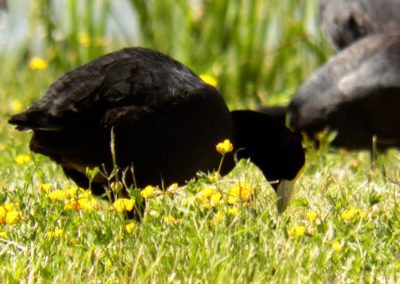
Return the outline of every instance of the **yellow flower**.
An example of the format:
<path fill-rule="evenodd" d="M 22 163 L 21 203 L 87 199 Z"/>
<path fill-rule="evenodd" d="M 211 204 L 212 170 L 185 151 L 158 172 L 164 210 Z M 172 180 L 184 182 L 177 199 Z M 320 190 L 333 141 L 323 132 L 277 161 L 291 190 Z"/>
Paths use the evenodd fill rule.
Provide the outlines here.
<path fill-rule="evenodd" d="M 113 204 L 113 208 L 119 213 L 123 213 L 121 212 L 128 211 L 128 212 L 132 211 L 135 204 L 135 199 L 119 198 Z"/>
<path fill-rule="evenodd" d="M 16 163 L 20 165 L 26 164 L 26 163 L 30 162 L 31 158 L 29 155 L 17 155 L 15 158 Z"/>
<path fill-rule="evenodd" d="M 14 113 L 18 113 L 22 111 L 23 109 L 23 105 L 21 101 L 17 100 L 12 100 L 11 103 L 11 112 Z"/>
<path fill-rule="evenodd" d="M 208 187 L 206 188 L 205 188 L 201 191 L 198 193 L 197 198 L 201 200 L 202 199 L 207 198 L 213 194 L 215 194 L 217 192 L 214 188 Z"/>
<path fill-rule="evenodd" d="M 232 151 L 233 150 L 233 146 L 229 139 L 225 139 L 224 141 L 217 144 L 216 147 L 217 152 L 223 155 Z"/>
<path fill-rule="evenodd" d="M 14 224 L 18 223 L 21 219 L 22 215 L 22 212 L 20 211 L 10 211 L 12 212 L 7 212 L 6 221 L 7 224 Z"/>
<path fill-rule="evenodd" d="M 206 83 L 210 85 L 216 87 L 218 83 L 216 79 L 210 75 L 206 74 L 200 74 L 200 78 Z"/>
<path fill-rule="evenodd" d="M 219 205 L 222 199 L 222 195 L 218 192 L 215 193 L 210 196 L 210 201 L 212 206 L 216 206 Z"/>
<path fill-rule="evenodd" d="M 78 210 L 80 208 L 79 203 L 76 199 L 72 199 L 65 202 L 64 210 L 68 211 L 69 210 Z"/>
<path fill-rule="evenodd" d="M 93 210 L 98 208 L 98 204 L 96 200 L 97 199 L 91 198 L 79 198 L 78 200 L 79 208 L 87 210 Z"/>
<path fill-rule="evenodd" d="M 136 224 L 132 222 L 128 223 L 125 227 L 125 228 L 128 233 L 132 233 L 135 229 L 136 228 Z"/>
<path fill-rule="evenodd" d="M 3 206 L 6 210 L 8 212 L 14 211 L 18 211 L 19 209 L 19 205 L 18 203 L 10 202 L 6 202 Z"/>
<path fill-rule="evenodd" d="M 146 199 L 149 198 L 151 198 L 157 195 L 161 194 L 161 191 L 156 189 L 156 187 L 149 185 L 145 187 L 141 192 L 142 197 Z"/>
<path fill-rule="evenodd" d="M 177 191 L 179 187 L 178 184 L 179 183 L 174 183 L 172 184 L 168 187 L 166 191 L 169 196 L 170 196 L 174 195 Z"/>
<path fill-rule="evenodd" d="M 90 190 L 82 190 L 79 195 L 79 198 L 82 199 L 88 199 L 92 198 L 92 194 Z"/>
<path fill-rule="evenodd" d="M 55 190 L 47 194 L 47 197 L 53 201 L 63 201 L 65 200 L 67 196 L 65 191 L 61 190 L 57 189 L 59 190 Z"/>
<path fill-rule="evenodd" d="M 234 216 L 238 216 L 239 214 L 239 208 L 237 207 L 231 207 L 233 208 L 229 208 L 227 212 L 229 215 Z"/>
<path fill-rule="evenodd" d="M 54 229 L 56 230 L 47 232 L 47 237 L 50 238 L 57 238 L 62 236 L 64 232 L 62 229 Z"/>
<path fill-rule="evenodd" d="M 310 212 L 306 212 L 306 216 L 309 220 L 310 222 L 314 224 L 315 223 L 316 223 L 319 218 L 319 217 L 318 213 L 317 213 L 313 211 L 308 211 Z"/>
<path fill-rule="evenodd" d="M 234 204 L 240 201 L 240 200 L 243 201 L 248 202 L 254 194 L 255 192 L 254 188 L 249 184 L 240 182 L 240 183 L 230 188 L 228 198 L 228 203 L 230 204 Z"/>
<path fill-rule="evenodd" d="M 204 189 L 198 194 L 197 199 L 202 203 L 205 208 L 211 208 L 219 205 L 222 199 L 222 195 L 219 192 L 212 188 L 209 187 Z"/>
<path fill-rule="evenodd" d="M 287 234 L 290 236 L 298 238 L 299 237 L 303 236 L 305 233 L 305 227 L 300 225 L 298 226 L 294 226 L 291 228 L 287 230 Z"/>
<path fill-rule="evenodd" d="M 8 238 L 8 236 L 6 232 L 0 232 L 0 238 Z"/>
<path fill-rule="evenodd" d="M 174 217 L 170 215 L 167 215 L 163 217 L 163 222 L 167 224 L 177 224 L 178 222 Z"/>
<path fill-rule="evenodd" d="M 85 47 L 86 47 L 90 46 L 91 40 L 91 39 L 88 33 L 80 33 L 79 36 L 79 43 L 83 45 Z"/>
<path fill-rule="evenodd" d="M 332 249 L 337 252 L 339 252 L 341 249 L 342 248 L 340 242 L 336 240 L 332 242 Z"/>
<path fill-rule="evenodd" d="M 363 211 L 357 208 L 350 208 L 346 210 L 341 214 L 341 218 L 345 221 L 356 221 L 360 219 L 360 218 L 364 218 L 366 216 L 366 212 Z"/>
<path fill-rule="evenodd" d="M 98 208 L 98 204 L 95 198 L 92 197 L 84 192 L 79 199 L 73 198 L 65 202 L 64 210 L 73 210 L 84 209 L 90 211 Z"/>
<path fill-rule="evenodd" d="M 40 189 L 40 192 L 46 193 L 49 193 L 51 189 L 52 186 L 50 185 L 52 184 L 46 183 L 42 184 L 41 184 L 39 191 Z"/>
<path fill-rule="evenodd" d="M 28 65 L 31 70 L 38 71 L 46 70 L 48 67 L 48 62 L 42 58 L 38 57 L 35 57 L 31 59 Z"/>
<path fill-rule="evenodd" d="M 7 211 L 5 207 L 4 206 L 0 206 L 0 224 L 4 223 L 6 221 Z"/>
<path fill-rule="evenodd" d="M 218 224 L 222 222 L 223 220 L 223 214 L 219 212 L 216 214 L 215 213 L 213 220 L 214 224 Z"/>

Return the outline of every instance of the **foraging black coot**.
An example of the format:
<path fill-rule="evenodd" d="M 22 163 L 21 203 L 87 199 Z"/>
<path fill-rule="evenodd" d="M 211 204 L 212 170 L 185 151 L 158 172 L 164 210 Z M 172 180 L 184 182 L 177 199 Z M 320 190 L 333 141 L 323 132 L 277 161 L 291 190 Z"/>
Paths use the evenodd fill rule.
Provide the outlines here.
<path fill-rule="evenodd" d="M 368 35 L 379 33 L 395 33 L 400 31 L 400 1 L 396 0 L 320 0 L 319 7 L 320 18 L 322 29 L 332 45 L 338 50 L 347 46 L 359 39 Z"/>
<path fill-rule="evenodd" d="M 157 51 L 141 48 L 127 48 L 99 58 L 67 73 L 52 84 L 43 97 L 26 111 L 11 117 L 8 123 L 16 125 L 18 130 L 32 129 L 34 133 L 30 145 L 32 151 L 48 156 L 62 167 L 66 175 L 82 187 L 90 186 L 85 169 L 98 167 L 110 173 L 116 164 L 122 170 L 133 166 L 134 180 L 128 170 L 124 176 L 126 183 L 139 186 L 182 183 L 194 177 L 198 171 L 217 170 L 221 157 L 215 150 L 216 143 L 229 138 L 234 145 L 237 158 L 248 158 L 258 166 L 269 181 L 280 180 L 274 187 L 280 196 L 278 203 L 279 212 L 285 209 L 293 187 L 293 181 L 304 163 L 304 153 L 299 139 L 288 129 L 264 114 L 250 111 L 229 111 L 219 92 L 213 87 L 205 83 L 188 68 L 171 58 Z M 95 194 L 102 194 L 108 181 L 104 175 L 96 174 L 91 185 Z M 235 165 L 234 154 L 227 154 L 220 174 L 227 174 Z"/>
<path fill-rule="evenodd" d="M 325 128 L 337 131 L 337 135 L 333 142 L 334 145 L 351 149 L 370 149 L 372 144 L 372 137 L 376 135 L 378 146 L 383 149 L 390 146 L 400 147 L 400 117 L 399 113 L 400 105 L 400 35 L 391 35 L 379 34 L 366 37 L 340 52 L 319 69 L 298 89 L 287 110 L 290 120 L 290 125 L 294 130 L 307 132 L 311 135 Z M 260 110 L 278 117 L 282 117 L 286 109 L 281 109 L 279 115 L 265 108 Z"/>

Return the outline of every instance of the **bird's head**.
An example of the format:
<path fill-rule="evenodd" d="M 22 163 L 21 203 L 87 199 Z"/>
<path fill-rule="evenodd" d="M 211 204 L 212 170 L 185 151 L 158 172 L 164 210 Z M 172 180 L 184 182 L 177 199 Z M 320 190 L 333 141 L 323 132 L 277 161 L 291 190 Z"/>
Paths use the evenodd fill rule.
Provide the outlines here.
<path fill-rule="evenodd" d="M 301 143 L 301 137 L 294 133 L 281 123 L 272 118 L 266 114 L 252 111 L 233 111 L 232 115 L 234 119 L 237 133 L 237 157 L 249 159 L 261 170 L 266 178 L 271 184 L 275 190 L 278 197 L 277 204 L 278 210 L 281 214 L 287 207 L 294 190 L 294 185 L 296 180 L 302 171 L 305 163 L 305 157 L 304 150 Z"/>

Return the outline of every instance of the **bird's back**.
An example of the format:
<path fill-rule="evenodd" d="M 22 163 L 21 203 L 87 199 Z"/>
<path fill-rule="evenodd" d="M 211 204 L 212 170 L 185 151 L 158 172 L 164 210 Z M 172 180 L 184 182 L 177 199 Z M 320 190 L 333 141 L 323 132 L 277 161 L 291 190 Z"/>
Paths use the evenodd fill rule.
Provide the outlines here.
<path fill-rule="evenodd" d="M 399 94 L 400 86 L 400 35 L 385 35 L 381 34 L 367 37 L 352 45 L 340 52 L 312 75 L 297 91 L 289 107 L 291 119 L 291 124 L 295 129 L 306 130 L 313 132 L 321 130 L 326 126 L 339 132 L 336 142 L 339 144 L 357 147 L 368 147 L 373 134 L 387 138 L 400 136 L 400 128 L 394 125 L 400 125 L 400 119 L 393 114 L 397 113 L 393 108 L 400 108 L 400 98 Z"/>

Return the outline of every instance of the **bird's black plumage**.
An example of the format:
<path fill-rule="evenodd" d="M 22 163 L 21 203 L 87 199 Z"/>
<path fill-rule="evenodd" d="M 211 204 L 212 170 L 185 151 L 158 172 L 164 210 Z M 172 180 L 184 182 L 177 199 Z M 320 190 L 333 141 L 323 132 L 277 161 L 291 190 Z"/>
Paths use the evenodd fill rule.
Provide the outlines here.
<path fill-rule="evenodd" d="M 168 56 L 153 50 L 141 48 L 127 48 L 104 56 L 77 68 L 61 77 L 52 84 L 43 97 L 26 111 L 11 117 L 9 123 L 16 125 L 19 130 L 32 129 L 34 133 L 30 145 L 32 151 L 46 155 L 62 166 L 66 175 L 74 180 L 79 186 L 86 187 L 90 184 L 86 175 L 86 168 L 103 167 L 110 173 L 113 168 L 112 150 L 114 151 L 117 167 L 124 169 L 133 166 L 136 185 L 142 187 L 149 185 L 169 184 L 175 182 L 182 183 L 192 178 L 199 171 L 217 170 L 221 157 L 215 150 L 216 144 L 227 138 L 233 142 L 239 158 L 249 158 L 261 169 L 268 180 L 283 179 L 293 180 L 304 163 L 304 153 L 299 139 L 288 129 L 264 114 L 248 111 L 229 111 L 224 101 L 217 90 L 204 82 L 186 67 Z M 99 194 L 103 193 L 103 185 L 107 185 L 107 179 L 99 174 L 93 179 L 92 190 Z M 221 173 L 226 175 L 235 165 L 233 154 L 227 154 Z M 133 183 L 128 174 L 127 183 Z"/>
<path fill-rule="evenodd" d="M 325 34 L 333 46 L 339 50 L 349 45 L 359 39 L 368 35 L 379 33 L 397 33 L 400 29 L 400 1 L 396 0 L 320 0 L 319 5 L 319 10 L 321 25 Z"/>
<path fill-rule="evenodd" d="M 287 110 L 290 120 L 290 125 L 293 129 L 306 132 L 311 135 L 325 128 L 338 132 L 333 144 L 351 149 L 370 149 L 373 135 L 377 137 L 378 145 L 382 148 L 393 146 L 400 147 L 400 116 L 398 112 L 400 108 L 400 35 L 388 35 L 380 34 L 367 37 L 357 42 L 340 52 L 319 69 L 298 89 Z M 269 113 L 268 108 L 260 110 Z"/>

